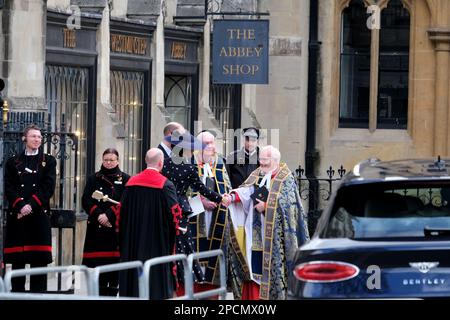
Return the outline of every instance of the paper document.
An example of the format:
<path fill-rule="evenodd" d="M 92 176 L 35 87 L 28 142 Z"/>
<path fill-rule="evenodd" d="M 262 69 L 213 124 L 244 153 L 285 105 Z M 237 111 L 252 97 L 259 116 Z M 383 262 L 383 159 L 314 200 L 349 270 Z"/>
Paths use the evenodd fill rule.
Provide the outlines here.
<path fill-rule="evenodd" d="M 191 207 L 193 213 L 187 216 L 189 218 L 193 217 L 205 211 L 204 207 L 202 203 L 199 195 L 196 196 L 189 199 L 189 203 Z"/>

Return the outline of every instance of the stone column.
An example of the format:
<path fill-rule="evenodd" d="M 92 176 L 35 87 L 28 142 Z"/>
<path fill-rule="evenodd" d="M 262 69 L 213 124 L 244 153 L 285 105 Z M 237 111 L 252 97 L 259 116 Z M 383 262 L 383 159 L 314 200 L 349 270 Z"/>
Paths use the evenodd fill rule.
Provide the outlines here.
<path fill-rule="evenodd" d="M 46 110 L 45 99 L 45 86 L 44 77 L 45 55 L 45 34 L 46 12 L 45 0 L 25 0 L 23 1 L 8 1 L 3 13 L 3 24 L 7 23 L 8 30 L 3 30 L 4 34 L 4 47 L 5 53 L 3 63 L 2 77 L 5 79 L 6 87 L 3 94 L 10 102 L 10 106 L 12 110 L 22 110 L 27 111 Z"/>
<path fill-rule="evenodd" d="M 168 121 L 168 118 L 166 114 L 164 97 L 165 87 L 165 51 L 164 28 L 165 23 L 163 11 L 160 6 L 158 10 L 159 15 L 157 15 L 156 26 L 152 40 L 152 55 L 153 59 L 152 66 L 152 97 L 151 120 L 151 124 L 148 128 L 144 127 L 145 130 L 151 130 L 151 146 L 155 146 L 159 144 L 162 138 L 163 128 Z"/>
<path fill-rule="evenodd" d="M 434 28 L 428 30 L 430 39 L 434 41 L 436 53 L 436 77 L 435 88 L 434 139 L 434 156 L 441 155 L 448 155 L 450 150 L 450 141 L 448 137 L 450 133 L 449 92 L 449 74 L 450 52 L 450 28 Z"/>
<path fill-rule="evenodd" d="M 102 20 L 97 33 L 98 70 L 97 75 L 97 97 L 96 120 L 96 142 L 95 169 L 98 170 L 102 157 L 102 152 L 107 148 L 113 147 L 117 149 L 119 153 L 120 167 L 123 167 L 124 139 L 117 139 L 118 135 L 117 130 L 119 126 L 123 126 L 118 119 L 115 111 L 111 104 L 110 71 L 110 9 L 105 0 L 105 6 L 102 13 Z"/>
<path fill-rule="evenodd" d="M 165 65 L 164 30 L 164 17 L 162 11 L 157 20 L 157 24 L 155 32 L 156 53 L 155 58 L 155 67 L 156 71 L 155 76 L 155 102 L 156 106 L 160 108 L 164 108 L 164 90 L 165 74 L 165 70 L 164 63 Z"/>
<path fill-rule="evenodd" d="M 435 46 L 436 56 L 435 97 L 434 128 L 433 147 L 433 155 L 448 156 L 450 149 L 450 140 L 448 139 L 450 122 L 449 103 L 449 74 L 450 52 L 450 16 L 448 13 L 450 9 L 450 2 L 447 0 L 426 0 L 431 14 L 431 26 L 428 30 L 428 36 Z"/>
<path fill-rule="evenodd" d="M 203 53 L 202 74 L 201 93 L 200 102 L 200 106 L 209 110 L 210 108 L 209 94 L 210 88 L 210 57 L 211 47 L 210 43 L 211 23 L 209 17 L 206 21 L 204 28 L 203 45 Z"/>

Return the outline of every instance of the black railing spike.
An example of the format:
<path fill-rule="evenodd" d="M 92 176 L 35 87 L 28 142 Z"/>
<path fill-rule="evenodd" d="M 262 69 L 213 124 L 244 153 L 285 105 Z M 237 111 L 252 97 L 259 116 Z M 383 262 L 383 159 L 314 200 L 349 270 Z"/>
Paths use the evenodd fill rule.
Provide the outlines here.
<path fill-rule="evenodd" d="M 329 168 L 329 170 L 327 170 L 327 172 L 329 179 L 332 179 L 333 175 L 334 177 L 335 171 L 332 167 L 331 165 Z"/>
<path fill-rule="evenodd" d="M 295 168 L 295 172 L 297 176 L 298 179 L 299 177 L 299 180 L 302 176 L 304 171 L 305 171 L 300 164 L 296 170 Z"/>
<path fill-rule="evenodd" d="M 345 174 L 346 172 L 346 168 L 345 170 L 342 164 L 340 167 L 340 169 L 338 169 L 338 173 L 341 179 Z"/>
<path fill-rule="evenodd" d="M 63 112 L 62 116 L 61 123 L 60 127 L 61 125 L 61 132 L 65 132 L 66 130 L 65 115 Z"/>
<path fill-rule="evenodd" d="M 298 177 L 299 178 L 300 178 L 304 175 L 305 169 L 302 168 L 300 164 L 298 168 L 299 169 L 296 169 Z"/>

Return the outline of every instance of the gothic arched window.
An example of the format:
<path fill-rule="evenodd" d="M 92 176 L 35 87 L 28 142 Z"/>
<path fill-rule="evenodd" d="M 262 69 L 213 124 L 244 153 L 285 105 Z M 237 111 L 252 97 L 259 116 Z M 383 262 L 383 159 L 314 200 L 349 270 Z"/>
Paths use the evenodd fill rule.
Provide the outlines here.
<path fill-rule="evenodd" d="M 367 128 L 373 131 L 377 128 L 382 129 L 407 129 L 408 99 L 409 63 L 410 15 L 405 5 L 405 0 L 351 0 L 342 12 L 340 50 L 340 85 L 339 128 Z"/>

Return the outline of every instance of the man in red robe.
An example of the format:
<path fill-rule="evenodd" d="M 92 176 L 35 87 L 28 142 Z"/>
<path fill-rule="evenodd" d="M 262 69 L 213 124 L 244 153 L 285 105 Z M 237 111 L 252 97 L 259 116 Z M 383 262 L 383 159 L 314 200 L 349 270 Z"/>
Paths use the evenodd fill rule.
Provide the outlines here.
<path fill-rule="evenodd" d="M 175 187 L 172 182 L 160 174 L 164 161 L 163 152 L 157 148 L 151 148 L 146 155 L 147 169 L 130 179 L 127 184 L 122 198 L 119 228 L 120 250 L 122 262 L 138 260 L 145 261 L 152 258 L 169 255 L 173 253 L 178 224 L 181 214 L 181 209 L 178 203 Z M 175 278 L 170 264 L 152 266 L 150 281 L 150 299 L 165 299 L 173 297 Z M 121 272 L 119 278 L 119 292 L 121 296 L 138 296 L 138 290 L 136 270 Z"/>

